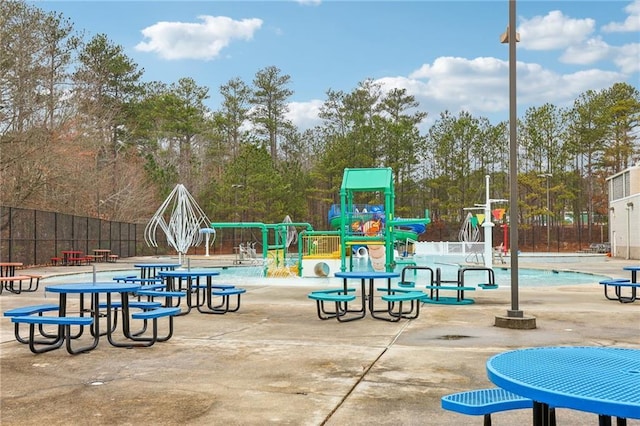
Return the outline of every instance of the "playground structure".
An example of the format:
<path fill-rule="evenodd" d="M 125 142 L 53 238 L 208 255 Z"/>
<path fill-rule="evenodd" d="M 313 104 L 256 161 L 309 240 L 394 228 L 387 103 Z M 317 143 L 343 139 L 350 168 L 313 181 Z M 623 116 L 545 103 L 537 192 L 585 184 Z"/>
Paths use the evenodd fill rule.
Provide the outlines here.
<path fill-rule="evenodd" d="M 260 229 L 262 234 L 262 253 L 260 257 L 254 243 L 248 242 L 239 247 L 239 253 L 254 265 L 259 258 L 264 266 L 265 275 L 274 276 L 296 275 L 301 276 L 327 276 L 333 271 L 353 270 L 353 253 L 365 256 L 364 247 L 374 270 L 391 271 L 395 268 L 394 245 L 398 242 L 403 242 L 406 246 L 410 240 L 414 242 L 430 221 L 427 209 L 424 218 L 408 219 L 395 219 L 394 210 L 395 195 L 393 185 L 393 174 L 391 168 L 359 169 L 346 168 L 344 173 L 340 194 L 340 207 L 333 206 L 330 213 L 330 222 L 333 229 L 328 231 L 316 231 L 308 222 L 296 223 L 287 218 L 280 224 L 266 224 L 258 222 L 244 223 L 233 222 L 211 223 L 212 228 Z M 373 205 L 357 205 L 354 201 L 358 194 L 366 192 L 384 194 L 384 202 Z M 289 247 L 294 241 L 294 229 L 304 227 L 298 236 L 298 253 L 289 253 Z M 269 231 L 273 231 L 273 243 L 269 242 Z"/>
<path fill-rule="evenodd" d="M 263 263 L 265 276 L 310 275 L 310 270 L 314 276 L 328 276 L 333 268 L 342 271 L 353 270 L 353 254 L 365 256 L 364 247 L 374 270 L 385 271 L 393 271 L 396 265 L 394 251 L 396 243 L 401 242 L 406 245 L 411 241 L 416 241 L 418 236 L 430 222 L 427 209 L 424 218 L 404 219 L 395 218 L 394 209 L 395 196 L 392 170 L 388 168 L 356 169 L 346 168 L 344 174 L 340 194 L 340 206 L 333 206 L 330 213 L 330 222 L 333 229 L 328 231 L 317 231 L 307 222 L 294 222 L 287 216 L 281 224 L 267 224 L 259 222 L 224 222 L 210 223 L 213 229 L 229 228 L 246 229 L 257 229 L 261 231 L 261 242 L 247 242 L 238 247 L 238 263 L 248 259 L 249 264 Z M 384 196 L 383 204 L 357 205 L 354 201 L 359 193 L 377 193 Z M 297 253 L 289 253 L 289 248 L 297 239 L 298 245 Z M 257 243 L 262 245 L 261 256 L 258 255 Z M 269 242 L 269 233 L 273 233 L 273 242 Z M 297 228 L 304 228 L 298 236 Z"/>
<path fill-rule="evenodd" d="M 255 242 L 242 243 L 238 248 L 238 261 L 248 260 L 251 265 L 262 264 L 265 276 L 286 276 L 298 272 L 294 269 L 291 269 L 287 261 L 288 251 L 290 245 L 294 242 L 298 234 L 296 228 L 300 227 L 304 228 L 308 231 L 313 231 L 312 227 L 309 223 L 303 222 L 292 222 L 288 215 L 282 223 L 274 224 L 267 224 L 260 222 L 217 222 L 211 223 L 211 227 L 215 229 L 231 228 L 242 229 L 256 229 L 260 231 L 261 235 L 261 242 L 259 242 L 262 248 L 260 256 L 259 257 Z M 269 234 L 273 232 L 273 243 L 269 243 Z"/>
<path fill-rule="evenodd" d="M 353 210 L 349 216 L 351 221 L 348 225 L 350 226 L 352 232 L 367 235 L 374 235 L 384 229 L 386 219 L 383 205 L 360 204 L 353 206 Z M 426 225 L 423 223 L 415 223 L 411 224 L 404 224 L 395 228 L 394 234 L 396 243 L 402 243 L 405 247 L 409 247 L 413 243 L 417 242 L 419 235 L 426 231 Z M 332 230 L 339 230 L 341 225 L 341 206 L 334 203 L 331 207 L 328 214 L 329 223 Z M 352 255 L 359 257 L 367 256 L 369 251 L 365 245 L 360 246 L 352 245 Z M 406 255 L 407 250 L 404 250 Z"/>
<path fill-rule="evenodd" d="M 392 168 L 346 168 L 343 175 L 343 179 L 340 191 L 340 215 L 339 228 L 341 243 L 340 251 L 341 271 L 347 271 L 347 255 L 352 251 L 354 246 L 367 246 L 373 269 L 383 271 L 391 271 L 395 268 L 394 243 L 399 239 L 408 239 L 408 233 L 413 231 L 407 229 L 414 225 L 426 225 L 430 223 L 430 218 L 426 209 L 424 218 L 408 219 L 401 219 L 395 218 L 395 197 Z M 372 208 L 373 211 L 364 213 L 359 210 L 354 202 L 356 195 L 361 193 L 377 193 L 384 197 L 383 205 Z M 350 263 L 348 269 L 352 271 L 353 257 L 349 256 Z M 417 239 L 417 233 L 410 234 Z"/>
<path fill-rule="evenodd" d="M 480 220 L 469 213 L 464 222 L 460 232 L 460 242 L 475 242 L 479 241 L 479 233 L 477 227 L 478 221 L 484 229 L 484 240 L 483 253 L 474 253 L 477 261 L 479 254 L 483 259 L 485 268 L 492 268 L 493 264 L 493 259 L 495 251 L 493 246 L 492 229 L 495 225 L 492 221 L 492 216 L 493 212 L 491 206 L 492 203 L 505 203 L 509 201 L 505 199 L 490 199 L 490 176 L 486 174 L 485 179 L 486 183 L 485 190 L 485 204 L 477 204 L 471 208 L 466 208 L 463 210 L 483 210 Z M 502 253 L 498 253 L 500 259 L 503 264 Z M 505 242 L 506 240 L 506 232 L 505 234 Z"/>

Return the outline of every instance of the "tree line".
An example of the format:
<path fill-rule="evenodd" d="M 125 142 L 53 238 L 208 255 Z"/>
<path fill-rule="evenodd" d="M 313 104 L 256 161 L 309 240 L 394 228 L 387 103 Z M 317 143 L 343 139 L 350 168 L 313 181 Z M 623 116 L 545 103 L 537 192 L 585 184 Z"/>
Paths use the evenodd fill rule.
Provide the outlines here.
<path fill-rule="evenodd" d="M 485 175 L 491 176 L 491 198 L 509 198 L 509 139 L 507 122 L 495 123 L 467 112 L 442 111 L 426 133 L 419 129 L 428 114 L 405 89 L 385 90 L 372 79 L 362 81 L 350 92 L 328 89 L 319 114 L 321 125 L 301 131 L 287 117 L 291 77 L 274 65 L 258 70 L 250 83 L 236 77 L 217 88 L 223 100 L 216 111 L 205 105 L 211 89 L 186 76 L 175 82 L 144 82 L 144 71 L 103 33 L 88 38 L 61 14 L 47 12 L 21 1 L 0 2 L 0 179 L 3 205 L 49 210 L 121 221 L 146 222 L 178 182 L 185 185 L 213 221 L 279 222 L 287 215 L 326 230 L 329 205 L 338 201 L 344 167 L 392 167 L 396 190 L 396 215 L 403 217 L 419 217 L 429 208 L 434 227 L 463 222 L 466 208 L 484 201 Z M 525 228 L 548 216 L 553 224 L 562 224 L 567 214 L 586 219 L 589 234 L 594 222 L 607 215 L 606 177 L 621 171 L 640 159 L 638 136 L 640 94 L 636 88 L 621 81 L 605 89 L 583 92 L 568 109 L 546 104 L 527 109 L 518 122 L 519 223 Z M 362 194 L 361 203 L 383 202 L 383 194 Z"/>

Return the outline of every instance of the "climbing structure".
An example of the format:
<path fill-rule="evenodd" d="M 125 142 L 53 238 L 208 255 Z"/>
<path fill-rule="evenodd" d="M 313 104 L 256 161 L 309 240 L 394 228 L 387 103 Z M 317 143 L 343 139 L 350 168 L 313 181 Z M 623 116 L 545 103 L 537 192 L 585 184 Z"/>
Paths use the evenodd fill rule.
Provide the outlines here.
<path fill-rule="evenodd" d="M 424 218 L 414 219 L 395 219 L 394 206 L 395 198 L 392 168 L 345 168 L 342 183 L 340 190 L 340 225 L 339 229 L 341 240 L 341 271 L 347 271 L 347 253 L 351 253 L 353 246 L 367 245 L 373 269 L 380 270 L 392 271 L 394 267 L 394 255 L 395 227 L 418 223 L 428 224 L 430 221 L 427 210 Z M 355 207 L 355 197 L 357 193 L 379 193 L 382 197 L 382 211 L 378 210 L 362 212 Z M 353 226 L 360 222 L 361 226 Z"/>

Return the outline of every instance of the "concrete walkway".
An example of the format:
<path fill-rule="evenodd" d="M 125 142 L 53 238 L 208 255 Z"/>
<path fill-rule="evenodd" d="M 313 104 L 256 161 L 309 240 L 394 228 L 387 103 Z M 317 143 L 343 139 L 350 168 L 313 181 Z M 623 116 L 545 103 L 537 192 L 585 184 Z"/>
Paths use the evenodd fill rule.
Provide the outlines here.
<path fill-rule="evenodd" d="M 590 345 L 640 348 L 640 302 L 625 304 L 606 300 L 598 282 L 577 286 L 521 288 L 519 294 L 519 308 L 537 320 L 536 330 L 514 330 L 494 327 L 495 316 L 504 316 L 511 307 L 510 288 L 474 292 L 475 304 L 462 306 L 423 305 L 419 319 L 389 323 L 369 318 L 349 323 L 318 320 L 313 302 L 307 298 L 311 286 L 289 285 L 284 278 L 275 285 L 247 285 L 240 312 L 223 315 L 206 315 L 195 312 L 176 318 L 174 338 L 149 348 L 124 349 L 110 346 L 105 340 L 91 353 L 72 356 L 62 349 L 36 356 L 13 338 L 13 325 L 7 317 L 0 320 L 0 425 L 84 424 L 224 425 L 371 425 L 481 425 L 483 420 L 441 410 L 440 397 L 448 393 L 490 386 L 484 364 L 491 355 L 514 348 L 553 345 Z M 571 269 L 616 277 L 630 276 L 622 267 L 640 262 L 600 258 L 576 263 L 536 263 L 536 267 Z M 31 304 L 57 301 L 56 295 L 44 294 L 45 279 L 37 293 L 12 294 L 5 292 L 0 296 L 0 310 Z M 559 409 L 557 413 L 559 425 L 597 424 L 597 415 Z M 530 410 L 494 414 L 494 426 L 531 423 Z M 59 274 L 91 271 L 91 267 L 39 267 L 25 272 L 49 276 Z M 131 269 L 135 262 L 159 260 L 155 258 L 120 259 L 116 264 L 98 264 L 98 269 Z M 190 258 L 191 266 L 221 266 L 228 258 Z M 628 425 L 640 425 L 638 420 L 629 420 Z"/>

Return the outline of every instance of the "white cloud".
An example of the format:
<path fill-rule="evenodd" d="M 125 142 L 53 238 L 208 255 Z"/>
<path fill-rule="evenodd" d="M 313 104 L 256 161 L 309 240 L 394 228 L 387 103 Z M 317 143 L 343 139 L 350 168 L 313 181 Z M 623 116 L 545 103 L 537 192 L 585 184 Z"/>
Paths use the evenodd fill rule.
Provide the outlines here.
<path fill-rule="evenodd" d="M 573 64 L 584 65 L 606 60 L 612 61 L 619 69 L 623 74 L 632 74 L 640 71 L 640 43 L 633 43 L 624 45 L 619 47 L 611 46 L 599 39 L 590 39 L 586 43 L 576 46 L 568 47 L 560 58 L 561 62 Z"/>
<path fill-rule="evenodd" d="M 494 115 L 508 110 L 508 61 L 488 57 L 471 59 L 447 57 L 439 57 L 431 64 L 425 64 L 407 77 L 390 77 L 377 80 L 388 88 L 396 87 L 405 89 L 419 101 L 422 109 L 427 111 L 432 115 L 447 110 L 455 113 L 464 110 L 482 116 Z M 538 64 L 517 61 L 517 85 L 519 109 L 551 103 L 561 106 L 570 106 L 579 95 L 589 89 L 598 90 L 608 87 L 616 82 L 623 81 L 625 76 L 619 73 L 594 69 L 568 74 L 559 74 Z"/>
<path fill-rule="evenodd" d="M 587 40 L 583 43 L 567 47 L 567 48 L 560 58 L 561 62 L 573 64 L 589 64 L 606 59 L 612 54 L 613 49 L 599 37 Z"/>
<path fill-rule="evenodd" d="M 520 46 L 525 49 L 536 50 L 549 50 L 562 49 L 581 42 L 587 38 L 594 30 L 595 26 L 595 20 L 591 19 L 573 19 L 566 16 L 560 11 L 550 11 L 546 16 L 537 16 L 530 19 L 523 19 L 518 29 L 521 36 Z"/>
<path fill-rule="evenodd" d="M 308 5 L 315 6 L 320 5 L 322 1 L 320 0 L 294 0 L 295 2 L 300 4 L 303 5 Z"/>
<path fill-rule="evenodd" d="M 319 117 L 320 109 L 324 102 L 320 100 L 313 100 L 306 102 L 292 102 L 288 104 L 288 109 L 287 118 L 297 127 L 302 130 L 309 129 L 321 124 L 322 121 Z"/>
<path fill-rule="evenodd" d="M 400 86 L 418 98 L 422 104 L 430 103 L 435 105 L 436 109 L 428 108 L 432 112 L 437 111 L 466 109 L 471 111 L 496 112 L 508 106 L 507 100 L 508 90 L 507 82 L 508 70 L 508 62 L 490 57 L 483 57 L 471 59 L 456 57 L 439 57 L 431 64 L 425 64 L 418 70 L 410 74 L 408 78 L 380 79 L 385 85 Z"/>
<path fill-rule="evenodd" d="M 591 69 L 568 74 L 559 74 L 550 70 L 545 70 L 537 66 L 526 66 L 527 71 L 522 73 L 523 77 L 519 84 L 523 90 L 519 90 L 520 100 L 524 105 L 539 106 L 547 102 L 562 107 L 567 107 L 572 105 L 575 99 L 588 90 L 601 90 L 623 80 L 624 76 L 617 72 Z"/>
<path fill-rule="evenodd" d="M 638 73 L 640 72 L 640 43 L 634 43 L 622 46 L 615 49 L 614 63 L 619 67 L 621 71 L 627 74 Z"/>
<path fill-rule="evenodd" d="M 456 57 L 439 57 L 430 64 L 425 64 L 408 76 L 386 77 L 376 80 L 386 91 L 395 88 L 404 89 L 420 103 L 420 110 L 430 113 L 421 127 L 424 131 L 445 109 L 455 114 L 463 110 L 478 116 L 488 117 L 492 122 L 508 119 L 507 113 L 509 108 L 508 61 L 490 57 L 482 57 L 471 59 Z M 565 74 L 561 74 L 537 64 L 517 61 L 517 77 L 518 107 L 520 114 L 529 107 L 551 103 L 561 107 L 570 107 L 578 96 L 588 90 L 602 90 L 617 82 L 624 81 L 626 76 L 618 72 L 591 69 Z M 307 129 L 321 123 L 318 114 L 323 101 L 314 100 L 309 102 L 296 102 L 289 104 L 289 119 L 301 129 Z M 620 58 L 628 58 L 628 54 L 640 50 L 640 46 L 625 46 L 626 53 L 618 52 Z M 628 68 L 633 66 L 629 60 Z"/>
<path fill-rule="evenodd" d="M 551 11 L 545 15 L 523 20 L 518 30 L 522 39 L 518 46 L 530 50 L 561 50 L 561 55 L 554 61 L 574 65 L 570 68 L 550 68 L 542 63 L 517 61 L 517 76 L 518 108 L 520 116 L 528 107 L 535 107 L 550 103 L 560 107 L 571 107 L 576 99 L 587 90 L 601 90 L 621 81 L 626 81 L 635 73 L 640 72 L 640 43 L 632 43 L 621 46 L 610 45 L 601 35 L 594 34 L 596 30 L 595 19 L 574 19 L 558 11 Z M 395 88 L 404 89 L 420 103 L 420 110 L 428 112 L 428 117 L 420 127 L 425 131 L 445 109 L 455 114 L 464 110 L 478 116 L 488 117 L 492 122 L 508 119 L 509 97 L 509 61 L 491 57 L 464 58 L 443 56 L 421 66 L 406 76 L 391 76 L 378 79 L 384 90 Z M 290 119 L 303 130 L 321 123 L 317 116 L 323 101 L 290 103 Z M 640 22 L 640 0 L 636 0 L 625 10 Z M 616 66 L 618 70 L 601 69 L 588 65 L 602 62 L 605 67 Z M 628 18 L 623 25 L 625 29 L 635 28 Z M 615 27 L 610 23 L 610 31 L 623 26 Z"/>
<path fill-rule="evenodd" d="M 164 59 L 172 60 L 185 59 L 211 60 L 219 56 L 220 52 L 234 40 L 250 40 L 255 32 L 262 26 L 263 21 L 259 19 L 246 19 L 238 21 L 227 17 L 199 16 L 201 23 L 166 22 L 159 22 L 142 30 L 142 34 L 148 41 L 142 42 L 135 46 L 136 50 L 147 52 L 154 52 Z"/>
<path fill-rule="evenodd" d="M 636 0 L 624 8 L 625 12 L 629 14 L 623 23 L 612 22 L 602 27 L 603 32 L 627 32 L 640 31 L 640 0 Z"/>

